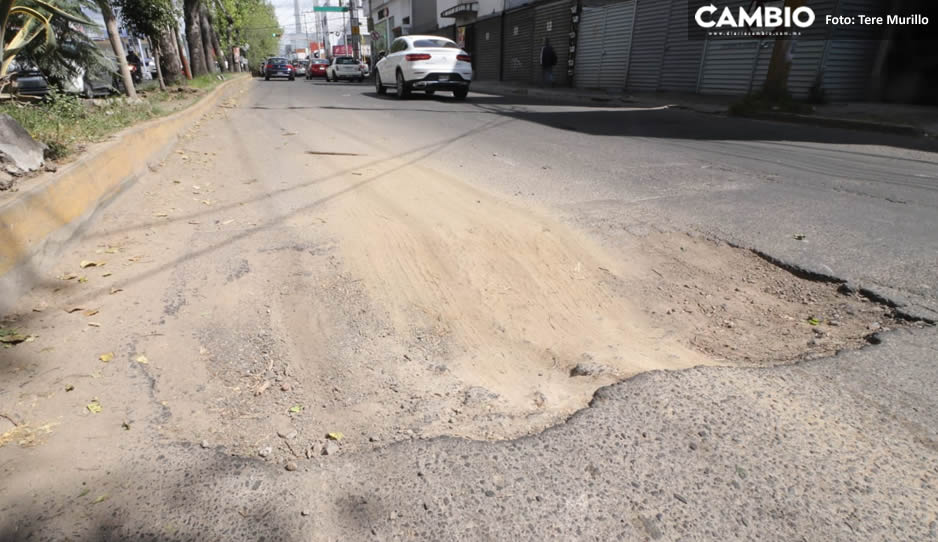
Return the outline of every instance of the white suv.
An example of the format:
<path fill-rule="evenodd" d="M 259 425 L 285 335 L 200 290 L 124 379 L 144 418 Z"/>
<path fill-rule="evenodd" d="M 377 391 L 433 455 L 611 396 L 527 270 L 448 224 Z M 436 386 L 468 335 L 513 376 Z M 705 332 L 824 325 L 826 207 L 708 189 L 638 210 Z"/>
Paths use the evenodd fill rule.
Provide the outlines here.
<path fill-rule="evenodd" d="M 326 80 L 334 82 L 343 79 L 355 80 L 361 82 L 364 77 L 360 63 L 354 57 L 348 56 L 339 56 L 333 58 L 326 71 Z"/>
<path fill-rule="evenodd" d="M 378 94 L 385 94 L 388 86 L 393 86 L 399 99 L 407 97 L 412 90 L 424 90 L 430 96 L 437 90 L 452 91 L 455 99 L 466 99 L 472 78 L 472 69 L 470 56 L 453 41 L 443 37 L 426 35 L 410 35 L 395 39 L 392 43 L 387 55 L 380 59 L 376 65 L 375 83 Z"/>

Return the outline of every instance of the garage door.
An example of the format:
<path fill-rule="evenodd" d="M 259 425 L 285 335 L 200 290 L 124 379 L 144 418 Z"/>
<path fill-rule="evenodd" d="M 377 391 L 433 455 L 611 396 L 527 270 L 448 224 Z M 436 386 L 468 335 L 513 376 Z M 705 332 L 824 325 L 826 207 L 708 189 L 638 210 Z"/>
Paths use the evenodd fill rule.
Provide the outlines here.
<path fill-rule="evenodd" d="M 505 14 L 504 33 L 504 49 L 502 59 L 503 65 L 502 72 L 503 80 L 507 81 L 530 82 L 534 72 L 532 64 L 532 45 L 535 10 L 531 8 L 526 8 Z"/>
<path fill-rule="evenodd" d="M 572 12 L 571 7 L 576 5 L 569 0 L 561 0 L 561 1 L 539 6 L 535 9 L 535 20 L 532 53 L 533 53 L 532 64 L 534 65 L 532 83 L 540 83 L 542 75 L 540 68 L 540 54 L 544 40 L 548 38 L 557 56 L 557 64 L 554 68 L 553 73 L 555 84 L 564 85 L 568 82 L 567 69 L 567 64 L 569 56 L 569 48 Z"/>
<path fill-rule="evenodd" d="M 575 79 L 577 87 L 616 90 L 624 89 L 628 72 L 629 54 L 633 26 L 634 0 L 631 1 L 592 7 L 584 6 L 582 10 L 576 54 Z"/>
<path fill-rule="evenodd" d="M 501 36 L 501 17 L 498 16 L 474 23 L 474 47 L 471 52 L 473 60 L 474 78 L 481 80 L 498 80 L 501 60 L 500 40 Z"/>
<path fill-rule="evenodd" d="M 659 85 L 659 80 L 662 70 L 662 62 L 668 37 L 668 23 L 671 10 L 671 2 L 663 1 L 650 2 L 646 0 L 641 0 L 636 4 L 635 27 L 631 47 L 627 85 L 629 90 L 646 91 L 656 91 Z"/>

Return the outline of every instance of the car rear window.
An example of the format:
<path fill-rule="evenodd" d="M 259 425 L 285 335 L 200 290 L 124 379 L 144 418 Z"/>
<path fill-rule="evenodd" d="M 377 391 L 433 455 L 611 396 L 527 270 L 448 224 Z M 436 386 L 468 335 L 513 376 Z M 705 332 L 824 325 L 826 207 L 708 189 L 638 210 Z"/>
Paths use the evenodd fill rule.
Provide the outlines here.
<path fill-rule="evenodd" d="M 348 57 L 350 58 L 338 58 L 336 61 L 337 64 L 358 64 L 358 63 L 354 58 Z"/>
<path fill-rule="evenodd" d="M 284 58 L 271 58 L 268 63 L 277 64 L 283 64 L 287 62 L 288 61 Z"/>
<path fill-rule="evenodd" d="M 417 48 L 423 47 L 436 48 L 458 48 L 458 46 L 452 41 L 442 38 L 438 39 L 421 39 L 413 41 L 413 46 Z"/>
<path fill-rule="evenodd" d="M 322 65 L 324 64 L 328 64 L 328 61 L 324 59 L 318 59 L 313 61 L 314 64 L 318 64 Z"/>

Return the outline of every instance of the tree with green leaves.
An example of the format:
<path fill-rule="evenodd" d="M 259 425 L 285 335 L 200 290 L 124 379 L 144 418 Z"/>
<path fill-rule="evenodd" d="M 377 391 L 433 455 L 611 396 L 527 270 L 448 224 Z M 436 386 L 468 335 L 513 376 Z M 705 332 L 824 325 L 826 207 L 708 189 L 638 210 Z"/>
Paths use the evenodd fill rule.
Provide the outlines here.
<path fill-rule="evenodd" d="M 248 63 L 253 66 L 259 64 L 263 59 L 276 53 L 279 46 L 279 40 L 277 36 L 282 34 L 283 30 L 279 23 L 273 6 L 265 0 L 215 0 L 216 19 L 228 21 L 227 31 L 219 35 L 223 51 L 231 51 L 233 47 L 241 47 L 240 54 L 248 59 Z M 232 55 L 231 62 L 235 61 Z"/>
<path fill-rule="evenodd" d="M 168 27 L 174 23 L 178 14 L 174 5 L 171 0 L 113 0 L 116 6 L 120 7 L 120 16 L 126 28 L 133 34 L 146 37 L 149 41 L 155 57 L 160 88 L 165 90 L 165 84 L 163 80 L 161 65 L 161 57 L 163 52 L 160 46 L 162 34 L 167 31 Z"/>

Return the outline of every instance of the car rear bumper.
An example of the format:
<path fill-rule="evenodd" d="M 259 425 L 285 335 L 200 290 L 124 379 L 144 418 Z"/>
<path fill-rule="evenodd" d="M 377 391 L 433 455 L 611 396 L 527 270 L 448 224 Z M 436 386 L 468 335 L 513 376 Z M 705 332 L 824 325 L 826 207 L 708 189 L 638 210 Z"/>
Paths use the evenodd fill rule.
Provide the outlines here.
<path fill-rule="evenodd" d="M 432 73 L 421 79 L 410 81 L 409 84 L 413 89 L 434 90 L 455 90 L 468 89 L 471 82 L 469 79 L 463 79 L 461 75 L 457 73 L 447 73 L 443 74 L 437 73 Z"/>
<path fill-rule="evenodd" d="M 264 77 L 275 78 L 292 78 L 295 76 L 293 73 L 273 72 L 267 72 Z"/>

